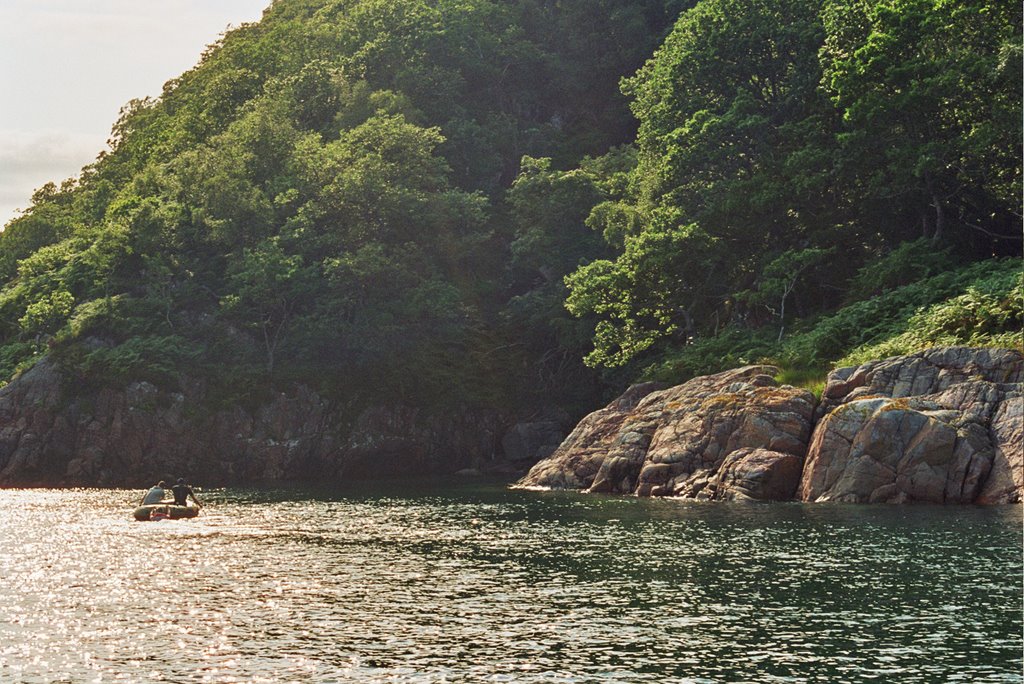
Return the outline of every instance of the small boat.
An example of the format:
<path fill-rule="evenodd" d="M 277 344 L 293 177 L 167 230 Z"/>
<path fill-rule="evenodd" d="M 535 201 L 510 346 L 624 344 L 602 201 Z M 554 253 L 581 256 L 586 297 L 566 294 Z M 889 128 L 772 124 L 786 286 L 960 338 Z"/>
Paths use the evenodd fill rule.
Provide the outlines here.
<path fill-rule="evenodd" d="M 199 507 L 195 505 L 181 506 L 170 504 L 150 504 L 140 506 L 134 510 L 134 518 L 138 521 L 144 521 L 166 519 L 172 519 L 195 518 L 199 513 Z"/>

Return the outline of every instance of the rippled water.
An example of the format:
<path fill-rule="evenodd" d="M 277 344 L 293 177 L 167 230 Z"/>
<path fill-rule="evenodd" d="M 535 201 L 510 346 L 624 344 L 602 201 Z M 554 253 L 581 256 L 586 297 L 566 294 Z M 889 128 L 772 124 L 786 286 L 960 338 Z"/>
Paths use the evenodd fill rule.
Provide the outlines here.
<path fill-rule="evenodd" d="M 697 503 L 506 491 L 499 486 L 419 484 L 346 493 L 304 490 L 218 490 L 205 493 L 206 508 L 197 520 L 135 523 L 130 513 L 141 492 L 98 490 L 0 490 L 0 681 L 7 682 L 374 682 L 637 682 L 1021 682 L 1022 659 L 1022 509 Z"/>

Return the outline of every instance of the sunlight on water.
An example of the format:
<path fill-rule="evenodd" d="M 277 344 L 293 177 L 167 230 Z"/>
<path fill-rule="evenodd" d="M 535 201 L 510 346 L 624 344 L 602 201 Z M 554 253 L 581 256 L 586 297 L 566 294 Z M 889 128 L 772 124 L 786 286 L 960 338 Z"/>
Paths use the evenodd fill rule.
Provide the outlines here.
<path fill-rule="evenodd" d="M 477 681 L 552 682 L 1021 682 L 1022 508 L 973 508 L 706 504 L 507 491 L 499 487 L 390 487 L 357 493 L 292 490 L 221 490 L 205 493 L 206 508 L 196 520 L 136 523 L 130 514 L 142 492 L 99 490 L 0 490 L 0 682 L 434 682 Z"/>

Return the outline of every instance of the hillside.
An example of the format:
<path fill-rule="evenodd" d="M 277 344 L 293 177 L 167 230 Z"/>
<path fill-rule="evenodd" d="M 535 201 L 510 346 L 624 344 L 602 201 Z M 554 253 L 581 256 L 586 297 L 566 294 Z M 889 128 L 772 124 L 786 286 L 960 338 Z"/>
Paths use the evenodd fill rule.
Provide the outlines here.
<path fill-rule="evenodd" d="M 261 22 L 234 30 L 209 49 L 195 68 L 167 84 L 161 98 L 129 102 L 113 130 L 112 148 L 74 180 L 39 190 L 29 211 L 7 227 L 2 238 L 0 321 L 4 377 L 52 348 L 84 384 L 117 383 L 140 377 L 172 385 L 186 369 L 245 392 L 303 380 L 358 404 L 378 399 L 414 403 L 464 401 L 487 404 L 531 393 L 586 405 L 596 390 L 595 375 L 559 351 L 553 335 L 536 337 L 504 313 L 513 287 L 510 246 L 521 229 L 504 198 L 524 154 L 551 156 L 568 165 L 631 139 L 635 129 L 617 81 L 648 57 L 680 8 L 660 2 L 609 3 L 595 13 L 593 3 L 401 2 L 317 2 L 281 0 L 270 6 Z"/>
<path fill-rule="evenodd" d="M 642 376 L 672 381 L 766 359 L 813 380 L 839 361 L 910 352 L 940 343 L 1021 347 L 1021 7 L 1001 2 L 768 0 L 568 0 L 275 0 L 260 22 L 234 29 L 206 51 L 195 68 L 167 83 L 161 97 L 128 102 L 114 126 L 110 148 L 76 178 L 38 190 L 29 209 L 0 233 L 0 375 L 5 382 L 48 356 L 60 370 L 68 397 L 83 398 L 145 382 L 170 395 L 203 385 L 201 411 L 260 406 L 298 386 L 312 388 L 343 424 L 383 405 L 437 414 L 487 410 L 508 420 L 556 414 L 575 420 Z"/>

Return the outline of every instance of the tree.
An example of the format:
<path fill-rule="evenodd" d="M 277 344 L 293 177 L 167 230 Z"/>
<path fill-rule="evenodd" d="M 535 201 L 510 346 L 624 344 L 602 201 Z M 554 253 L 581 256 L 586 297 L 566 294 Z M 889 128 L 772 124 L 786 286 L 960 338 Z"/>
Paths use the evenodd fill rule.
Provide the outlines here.
<path fill-rule="evenodd" d="M 588 318 L 576 319 L 565 310 L 564 303 L 567 293 L 564 277 L 581 265 L 607 253 L 600 236 L 586 225 L 586 219 L 595 205 L 609 198 L 606 189 L 611 175 L 628 172 L 634 160 L 628 152 L 616 151 L 603 160 L 584 159 L 582 168 L 565 171 L 553 169 L 551 159 L 523 157 L 520 173 L 507 195 L 513 232 L 511 247 L 512 296 L 503 313 L 508 323 L 507 341 L 518 349 L 524 368 L 521 393 L 525 396 L 535 395 L 546 402 L 556 399 L 563 405 L 579 403 L 581 394 L 593 392 L 596 375 L 584 367 L 581 360 L 593 331 L 593 321 Z"/>
<path fill-rule="evenodd" d="M 990 250 L 991 239 L 1021 240 L 1021 177 L 1018 170 L 1021 145 L 1021 98 L 1020 56 L 1022 10 L 1019 4 L 984 0 L 863 0 L 855 3 L 830 1 L 822 11 L 828 35 L 821 53 L 825 86 L 843 117 L 841 137 L 843 166 L 861 201 L 903 208 L 904 217 L 895 224 L 902 240 L 924 235 L 941 244 L 955 239 L 953 229 L 978 232 L 975 246 Z"/>
<path fill-rule="evenodd" d="M 71 313 L 74 303 L 74 298 L 68 291 L 58 290 L 51 293 L 46 298 L 37 300 L 29 305 L 19 322 L 26 334 L 34 335 L 37 339 L 42 335 L 56 333 L 57 329 L 66 323 Z"/>
<path fill-rule="evenodd" d="M 623 365 L 644 353 L 660 341 L 675 339 L 684 344 L 697 333 L 695 320 L 690 312 L 698 309 L 708 283 L 717 276 L 716 242 L 695 224 L 678 227 L 667 221 L 662 228 L 650 227 L 626 238 L 622 254 L 615 260 L 595 260 L 565 278 L 570 293 L 565 306 L 575 315 L 597 314 L 598 319 L 594 341 L 594 349 L 586 358 L 588 365 L 613 367 Z"/>
<path fill-rule="evenodd" d="M 231 317 L 257 333 L 263 344 L 266 371 L 269 376 L 273 374 L 281 345 L 286 338 L 289 329 L 301 306 L 310 300 L 315 279 L 315 271 L 303 265 L 301 257 L 285 253 L 276 239 L 268 239 L 256 247 L 244 249 L 240 260 L 232 265 L 228 278 L 233 292 L 222 299 L 222 306 Z"/>
<path fill-rule="evenodd" d="M 740 295 L 749 304 L 760 304 L 769 309 L 778 319 L 779 328 L 778 341 L 782 341 L 786 322 L 786 302 L 804 277 L 806 272 L 820 265 L 822 261 L 832 255 L 833 251 L 819 248 L 787 250 L 772 260 L 763 269 L 755 290 Z"/>
<path fill-rule="evenodd" d="M 814 0 L 767 1 L 706 0 L 684 14 L 653 59 L 624 84 L 639 122 L 638 165 L 628 192 L 631 202 L 599 205 L 590 219 L 621 252 L 614 261 L 595 261 L 568 277 L 570 312 L 599 316 L 591 364 L 620 365 L 663 344 L 686 344 L 698 336 L 716 331 L 737 309 L 734 294 L 752 286 L 777 253 L 791 247 L 815 248 L 833 237 L 835 193 L 831 183 L 830 114 L 827 100 L 817 91 L 820 74 L 817 52 L 824 34 Z"/>

